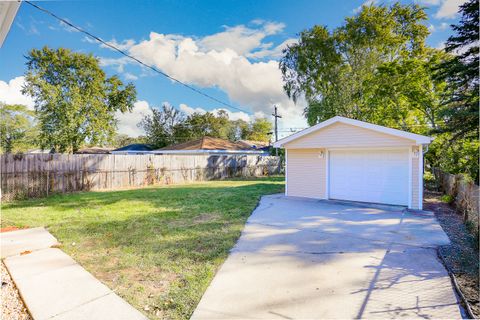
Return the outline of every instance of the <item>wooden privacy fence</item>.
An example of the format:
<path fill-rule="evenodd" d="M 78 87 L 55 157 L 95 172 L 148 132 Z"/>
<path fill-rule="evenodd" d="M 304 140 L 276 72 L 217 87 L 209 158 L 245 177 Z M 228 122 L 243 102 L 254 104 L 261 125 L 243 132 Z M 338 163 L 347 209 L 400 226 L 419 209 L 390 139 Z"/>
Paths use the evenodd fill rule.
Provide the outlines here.
<path fill-rule="evenodd" d="M 432 168 L 432 171 L 439 186 L 444 193 L 454 197 L 454 201 L 458 212 L 463 216 L 464 221 L 472 225 L 472 228 L 475 232 L 478 238 L 479 228 L 480 213 L 479 206 L 479 187 L 472 182 L 466 180 L 464 176 L 460 174 L 455 175 L 444 172 L 436 168 Z"/>
<path fill-rule="evenodd" d="M 235 177 L 245 177 L 262 176 L 281 173 L 282 167 L 280 158 L 272 156 L 240 155 L 119 155 L 109 154 L 105 155 L 97 154 L 93 155 L 73 154 L 42 154 L 20 155 L 7 154 L 1 156 L 1 200 L 9 200 L 32 197 L 41 197 L 53 193 L 62 193 L 95 190 L 109 190 L 158 184 L 172 184 Z"/>

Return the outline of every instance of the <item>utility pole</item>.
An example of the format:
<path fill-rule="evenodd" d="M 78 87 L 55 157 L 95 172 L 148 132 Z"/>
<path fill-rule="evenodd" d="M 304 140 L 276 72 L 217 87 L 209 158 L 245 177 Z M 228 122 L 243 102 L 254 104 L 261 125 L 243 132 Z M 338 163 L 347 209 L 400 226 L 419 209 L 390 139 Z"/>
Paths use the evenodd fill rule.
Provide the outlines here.
<path fill-rule="evenodd" d="M 278 118 L 282 118 L 282 116 L 278 114 L 277 107 L 278 106 L 274 105 L 274 113 L 272 115 L 274 116 L 275 120 L 274 124 L 275 126 L 275 142 L 279 141 L 278 140 Z M 275 148 L 276 154 L 278 157 L 278 148 Z"/>

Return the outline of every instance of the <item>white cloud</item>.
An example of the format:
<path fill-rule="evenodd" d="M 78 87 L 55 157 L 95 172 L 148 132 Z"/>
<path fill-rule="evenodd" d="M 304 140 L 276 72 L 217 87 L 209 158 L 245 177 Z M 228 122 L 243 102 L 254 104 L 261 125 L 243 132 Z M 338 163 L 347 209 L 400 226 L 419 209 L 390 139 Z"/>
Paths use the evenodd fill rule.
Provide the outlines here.
<path fill-rule="evenodd" d="M 144 62 L 154 65 L 164 72 L 182 81 L 202 87 L 215 87 L 227 93 L 228 97 L 242 106 L 249 107 L 254 112 L 261 111 L 269 115 L 274 103 L 278 105 L 281 112 L 289 116 L 285 118 L 293 122 L 305 122 L 302 116 L 303 106 L 295 105 L 288 98 L 284 92 L 281 72 L 278 66 L 278 62 L 274 60 L 255 62 L 251 62 L 244 56 L 240 55 L 232 49 L 226 48 L 220 51 L 212 50 L 207 52 L 200 50 L 195 40 L 191 38 L 180 38 L 176 36 L 159 34 L 152 31 L 149 39 L 141 42 L 130 49 L 130 53 Z"/>
<path fill-rule="evenodd" d="M 139 78 L 135 75 L 131 73 L 127 72 L 125 72 L 124 75 L 125 79 L 130 81 L 134 81 L 138 79 Z"/>
<path fill-rule="evenodd" d="M 143 129 L 139 128 L 136 124 L 140 123 L 144 116 L 153 114 L 147 101 L 138 101 L 134 103 L 134 107 L 131 112 L 122 113 L 117 111 L 115 116 L 117 120 L 118 133 L 127 135 L 133 137 L 137 137 L 144 134 Z"/>
<path fill-rule="evenodd" d="M 258 21 L 255 20 L 255 25 L 260 26 L 260 28 L 249 28 L 243 25 L 239 25 L 234 27 L 225 26 L 225 31 L 204 37 L 198 41 L 198 45 L 205 51 L 213 50 L 220 51 L 227 49 L 231 49 L 240 55 L 244 55 L 255 49 L 266 45 L 262 43 L 265 37 L 281 33 L 286 26 L 282 23 Z M 267 44 L 267 46 L 271 46 L 271 44 Z"/>
<path fill-rule="evenodd" d="M 79 32 L 78 30 L 72 27 L 66 23 L 62 21 L 59 22 L 60 27 L 61 27 L 68 32 Z M 66 21 L 70 23 L 71 22 L 67 19 L 65 19 Z"/>
<path fill-rule="evenodd" d="M 279 45 L 272 49 L 264 49 L 256 51 L 253 52 L 246 55 L 247 57 L 252 58 L 257 58 L 259 59 L 267 57 L 272 58 L 279 58 L 283 55 L 283 50 L 287 48 L 289 46 L 298 42 L 298 39 L 294 39 L 292 38 L 286 40 Z"/>
<path fill-rule="evenodd" d="M 443 0 L 439 9 L 435 15 L 436 18 L 443 19 L 451 19 L 456 17 L 458 13 L 459 7 L 461 5 L 467 1 L 465 0 Z"/>
<path fill-rule="evenodd" d="M 285 26 L 280 23 L 267 22 L 259 20 L 251 23 L 258 27 L 247 27 L 243 25 L 232 27 L 225 27 L 224 31 L 201 38 L 188 37 L 174 34 L 163 34 L 151 32 L 148 38 L 131 46 L 129 52 L 133 56 L 183 82 L 203 88 L 216 88 L 226 93 L 228 98 L 253 114 L 259 112 L 267 115 L 271 114 L 274 104 L 278 105 L 280 111 L 284 117 L 279 121 L 286 127 L 306 126 L 306 121 L 302 114 L 305 106 L 303 101 L 298 102 L 296 106 L 286 95 L 283 89 L 282 75 L 276 59 L 281 55 L 282 49 L 297 40 L 289 38 L 275 48 L 272 43 L 264 41 L 267 36 L 281 32 Z M 123 57 L 118 59 L 104 58 L 100 59 L 102 66 L 113 66 L 119 72 L 125 72 L 125 65 L 133 62 Z"/>
<path fill-rule="evenodd" d="M 127 39 L 120 42 L 118 42 L 114 37 L 112 40 L 108 41 L 105 42 L 108 44 L 114 46 L 119 49 L 122 50 L 127 50 L 133 46 L 136 42 L 132 39 Z M 99 45 L 103 48 L 107 48 L 113 50 L 112 48 L 104 44 L 101 44 Z M 92 41 L 96 42 L 96 40 L 94 40 Z"/>
<path fill-rule="evenodd" d="M 110 66 L 114 68 L 118 73 L 123 73 L 125 65 L 132 63 L 131 59 L 127 57 L 115 58 L 111 58 L 99 57 L 99 65 L 102 66 Z"/>
<path fill-rule="evenodd" d="M 466 2 L 466 0 L 416 0 L 419 4 L 424 5 L 428 7 L 439 7 L 437 11 L 434 16 L 435 18 L 440 19 L 451 19 L 455 18 L 458 14 L 459 6 Z M 442 30 L 446 30 L 446 26 L 445 29 L 439 29 Z"/>
<path fill-rule="evenodd" d="M 448 27 L 449 29 L 449 24 L 444 22 L 443 22 L 439 25 L 438 29 L 443 31 L 447 29 Z"/>
<path fill-rule="evenodd" d="M 362 4 L 362 5 L 358 7 L 353 10 L 353 13 L 357 14 L 358 13 L 361 11 L 363 6 L 367 6 L 376 5 L 381 1 L 379 0 L 365 0 Z"/>
<path fill-rule="evenodd" d="M 441 2 L 441 0 L 419 0 L 415 1 L 422 5 L 429 6 L 436 6 L 440 4 Z"/>
<path fill-rule="evenodd" d="M 32 110 L 34 106 L 34 102 L 32 98 L 28 96 L 21 93 L 21 90 L 25 83 L 24 76 L 20 76 L 12 79 L 8 82 L 2 81 L 0 79 L 0 101 L 7 104 L 20 104 L 25 105 Z"/>
<path fill-rule="evenodd" d="M 435 46 L 435 50 L 436 49 L 442 50 L 445 49 L 445 41 L 441 41 Z"/>

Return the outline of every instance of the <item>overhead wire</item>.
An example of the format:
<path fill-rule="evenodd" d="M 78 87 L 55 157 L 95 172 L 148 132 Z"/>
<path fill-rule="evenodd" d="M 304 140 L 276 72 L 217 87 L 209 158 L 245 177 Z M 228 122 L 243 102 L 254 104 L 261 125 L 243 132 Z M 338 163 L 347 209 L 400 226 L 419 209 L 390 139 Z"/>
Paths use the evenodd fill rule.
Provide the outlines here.
<path fill-rule="evenodd" d="M 145 67 L 175 82 L 193 91 L 226 107 L 247 113 L 247 114 L 251 114 L 251 112 L 241 108 L 232 105 L 208 94 L 162 71 L 153 66 L 148 64 L 133 56 L 123 50 L 93 34 L 75 25 L 69 21 L 65 19 L 58 16 L 52 12 L 46 9 L 35 4 L 28 0 L 22 1 L 37 9 L 49 15 L 76 30 L 101 43 L 106 46 L 135 61 Z"/>

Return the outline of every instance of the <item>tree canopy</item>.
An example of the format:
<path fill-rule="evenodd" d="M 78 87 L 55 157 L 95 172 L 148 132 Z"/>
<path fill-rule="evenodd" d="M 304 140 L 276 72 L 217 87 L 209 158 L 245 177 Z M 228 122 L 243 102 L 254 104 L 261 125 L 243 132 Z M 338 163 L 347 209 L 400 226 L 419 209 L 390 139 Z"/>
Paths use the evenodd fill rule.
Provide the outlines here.
<path fill-rule="evenodd" d="M 312 125 L 338 115 L 422 134 L 435 135 L 435 139 L 426 155 L 429 164 L 453 173 L 467 173 L 478 181 L 478 62 L 478 0 L 471 0 L 461 6 L 462 18 L 459 25 L 452 26 L 456 34 L 448 39 L 446 50 L 430 49 L 424 42 L 429 33 L 425 23 L 427 16 L 423 8 L 415 4 L 405 5 L 398 3 L 391 6 L 379 5 L 363 6 L 359 13 L 345 19 L 344 24 L 331 31 L 325 26 L 317 25 L 300 33 L 299 41 L 286 49 L 280 63 L 286 93 L 295 101 L 304 97 L 308 105 L 304 110 L 308 123 Z"/>
<path fill-rule="evenodd" d="M 39 142 L 42 148 L 54 148 L 58 152 L 76 152 L 84 143 L 93 144 L 103 144 L 110 140 L 116 131 L 115 111 L 125 112 L 131 110 L 136 97 L 136 91 L 133 84 L 124 85 L 117 76 L 107 77 L 105 73 L 99 66 L 98 60 L 90 54 L 77 53 L 64 48 L 54 49 L 45 46 L 42 50 L 32 49 L 27 56 L 27 71 L 25 76 L 26 82 L 23 93 L 32 96 L 35 103 L 35 109 L 40 131 Z"/>
<path fill-rule="evenodd" d="M 440 66 L 438 75 L 442 79 L 446 80 L 450 89 L 448 93 L 448 105 L 443 110 L 441 115 L 445 120 L 445 125 L 442 131 L 452 133 L 452 139 L 458 139 L 468 137 L 478 138 L 479 114 L 479 13 L 479 0 L 471 0 L 460 6 L 460 12 L 462 15 L 459 25 L 451 25 L 455 34 L 449 37 L 446 43 L 445 51 L 455 53 L 454 57 Z"/>
<path fill-rule="evenodd" d="M 419 5 L 402 5 L 398 3 L 390 7 L 384 6 L 363 6 L 361 11 L 355 16 L 346 18 L 343 25 L 331 31 L 325 26 L 315 26 L 300 33 L 299 42 L 287 48 L 280 63 L 286 93 L 295 100 L 304 96 L 308 104 L 305 113 L 310 126 L 336 115 L 387 125 L 397 125 L 398 119 L 406 117 L 397 113 L 405 113 L 404 102 L 406 95 L 402 94 L 402 87 L 396 86 L 384 88 L 385 78 L 414 70 L 417 64 L 427 61 L 424 41 L 429 32 L 424 24 L 427 16 Z M 399 92 L 393 97 L 389 96 L 392 91 Z"/>
<path fill-rule="evenodd" d="M 11 105 L 0 103 L 0 137 L 1 149 L 3 153 L 22 152 L 26 151 L 29 149 L 35 147 L 35 141 L 38 135 L 38 132 L 33 110 L 29 110 L 25 105 Z"/>
<path fill-rule="evenodd" d="M 267 142 L 269 139 L 269 133 L 272 129 L 272 125 L 268 120 L 260 118 L 255 119 L 249 123 L 243 120 L 230 120 L 226 112 L 221 110 L 216 114 L 210 112 L 202 113 L 195 113 L 188 115 L 169 105 L 164 105 L 160 108 L 152 108 L 152 115 L 145 116 L 139 125 L 145 131 L 147 142 L 159 148 L 173 144 L 198 139 L 204 136 L 208 136 L 235 141 L 241 139 L 260 141 Z"/>

